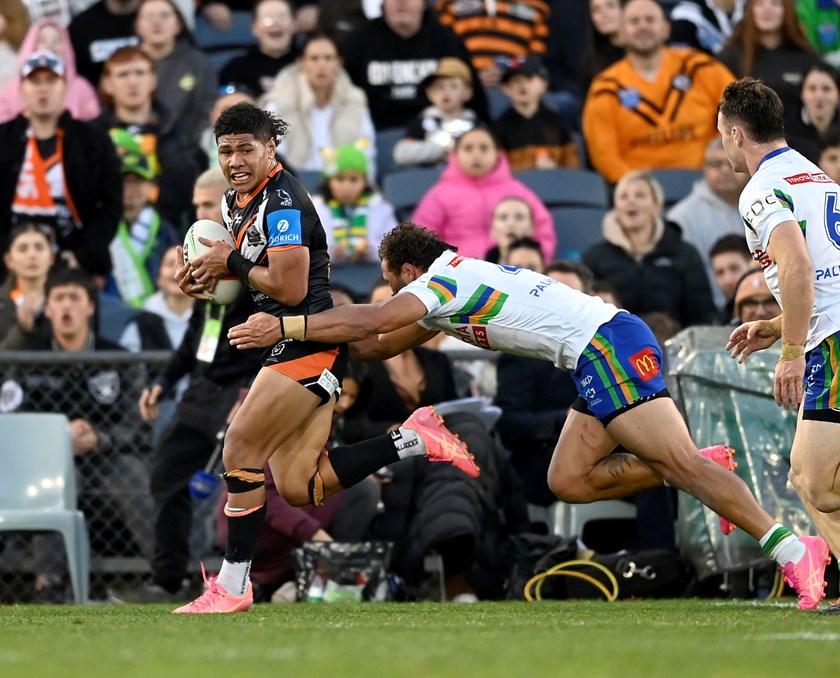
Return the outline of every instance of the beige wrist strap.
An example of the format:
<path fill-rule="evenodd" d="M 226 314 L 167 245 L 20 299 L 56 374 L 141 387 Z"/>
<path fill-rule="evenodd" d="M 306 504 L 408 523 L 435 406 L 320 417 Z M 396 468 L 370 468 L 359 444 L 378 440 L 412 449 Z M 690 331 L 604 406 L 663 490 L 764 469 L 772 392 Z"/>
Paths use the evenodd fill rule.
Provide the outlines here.
<path fill-rule="evenodd" d="M 305 339 L 307 321 L 306 316 L 301 315 L 299 316 L 280 316 L 281 330 L 284 338 L 292 339 L 302 341 Z"/>
<path fill-rule="evenodd" d="M 779 359 L 780 362 L 783 361 L 795 360 L 804 356 L 804 346 L 800 345 L 795 345 L 783 343 Z"/>

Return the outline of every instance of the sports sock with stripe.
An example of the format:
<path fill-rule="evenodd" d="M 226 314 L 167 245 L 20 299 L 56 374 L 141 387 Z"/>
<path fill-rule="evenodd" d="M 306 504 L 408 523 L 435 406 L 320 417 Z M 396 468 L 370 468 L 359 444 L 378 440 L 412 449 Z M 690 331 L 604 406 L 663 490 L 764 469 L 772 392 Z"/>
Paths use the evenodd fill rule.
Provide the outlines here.
<path fill-rule="evenodd" d="M 342 487 L 347 488 L 359 482 L 378 469 L 410 456 L 426 455 L 426 448 L 420 436 L 415 431 L 401 427 L 391 433 L 350 445 L 339 446 L 329 451 L 328 457 L 334 471 Z"/>
<path fill-rule="evenodd" d="M 783 568 L 788 562 L 798 563 L 806 552 L 806 548 L 792 532 L 780 524 L 774 524 L 759 541 L 762 548 L 767 555 L 775 560 Z"/>
<path fill-rule="evenodd" d="M 255 550 L 257 541 L 267 509 L 265 502 L 255 510 L 239 509 L 225 506 L 225 514 L 228 526 L 227 546 L 222 567 L 216 580 L 230 595 L 241 596 L 247 592 L 249 581 L 249 573 Z"/>

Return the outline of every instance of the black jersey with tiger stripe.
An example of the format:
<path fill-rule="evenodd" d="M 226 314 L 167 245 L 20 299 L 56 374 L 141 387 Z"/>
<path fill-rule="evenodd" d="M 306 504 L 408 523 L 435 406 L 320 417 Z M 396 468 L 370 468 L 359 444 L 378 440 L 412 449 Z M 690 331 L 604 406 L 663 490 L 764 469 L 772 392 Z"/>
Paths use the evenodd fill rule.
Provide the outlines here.
<path fill-rule="evenodd" d="M 287 306 L 249 285 L 249 289 L 257 310 L 277 316 L 315 313 L 333 307 L 329 290 L 329 260 L 326 235 L 315 209 L 303 184 L 278 164 L 247 200 L 240 202 L 234 189 L 228 190 L 224 197 L 223 212 L 225 224 L 236 242 L 239 252 L 247 259 L 261 266 L 268 266 L 268 253 L 298 247 L 308 247 L 310 258 L 307 295 L 301 303 L 293 307 Z"/>

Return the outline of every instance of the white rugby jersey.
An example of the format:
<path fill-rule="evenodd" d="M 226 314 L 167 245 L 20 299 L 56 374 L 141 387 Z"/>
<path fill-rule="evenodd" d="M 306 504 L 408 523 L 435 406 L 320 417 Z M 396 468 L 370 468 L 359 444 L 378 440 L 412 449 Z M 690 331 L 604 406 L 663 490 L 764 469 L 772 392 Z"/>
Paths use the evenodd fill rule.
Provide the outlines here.
<path fill-rule="evenodd" d="M 573 289 L 546 276 L 524 269 L 494 264 L 461 256 L 449 250 L 435 260 L 426 273 L 399 291 L 414 294 L 425 306 L 428 314 L 418 323 L 428 330 L 439 330 L 466 343 L 492 350 L 547 360 L 567 370 L 574 370 L 582 352 L 600 326 L 619 312 L 615 306 Z"/>
<path fill-rule="evenodd" d="M 785 147 L 769 153 L 763 160 L 741 194 L 739 208 L 745 223 L 747 241 L 753 258 L 761 264 L 769 288 L 781 306 L 781 299 L 777 265 L 766 253 L 772 232 L 781 223 L 792 220 L 798 223 L 805 238 L 814 271 L 815 301 L 805 348 L 810 351 L 825 338 L 840 329 L 840 188 L 818 167 L 793 149 Z"/>

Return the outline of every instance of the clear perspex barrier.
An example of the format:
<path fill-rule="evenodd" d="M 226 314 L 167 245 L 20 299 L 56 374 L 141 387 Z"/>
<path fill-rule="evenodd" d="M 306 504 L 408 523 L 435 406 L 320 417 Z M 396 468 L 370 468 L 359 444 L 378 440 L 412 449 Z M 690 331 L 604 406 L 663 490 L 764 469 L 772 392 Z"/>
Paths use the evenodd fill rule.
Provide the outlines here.
<path fill-rule="evenodd" d="M 774 369 L 779 355 L 778 346 L 755 354 L 740 366 L 724 349 L 731 327 L 698 327 L 685 330 L 666 343 L 666 371 L 670 390 L 684 412 L 691 435 L 698 447 L 724 443 L 736 449 L 737 473 L 748 485 L 762 506 L 780 522 L 798 534 L 813 533 L 813 526 L 799 498 L 788 480 L 790 450 L 795 430 L 796 416 L 778 407 L 773 400 Z M 739 529 L 725 537 L 720 530 L 717 516 L 689 494 L 680 491 L 678 529 L 682 556 L 695 570 L 701 579 L 720 573 L 746 570 L 769 562 L 756 541 Z"/>

